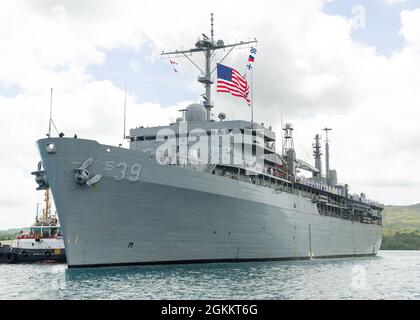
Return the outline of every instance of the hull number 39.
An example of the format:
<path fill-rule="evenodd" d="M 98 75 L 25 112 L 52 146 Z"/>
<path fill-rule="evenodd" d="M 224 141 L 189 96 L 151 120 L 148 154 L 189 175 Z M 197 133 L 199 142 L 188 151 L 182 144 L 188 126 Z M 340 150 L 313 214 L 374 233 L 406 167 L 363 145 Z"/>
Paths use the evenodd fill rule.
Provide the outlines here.
<path fill-rule="evenodd" d="M 127 180 L 131 182 L 137 182 L 139 179 L 142 168 L 141 164 L 136 163 L 130 166 L 126 163 L 124 162 L 120 162 L 116 163 L 115 161 L 106 161 L 105 166 L 105 170 L 108 171 L 115 171 L 114 178 L 114 180 L 119 182 L 125 180 Z"/>

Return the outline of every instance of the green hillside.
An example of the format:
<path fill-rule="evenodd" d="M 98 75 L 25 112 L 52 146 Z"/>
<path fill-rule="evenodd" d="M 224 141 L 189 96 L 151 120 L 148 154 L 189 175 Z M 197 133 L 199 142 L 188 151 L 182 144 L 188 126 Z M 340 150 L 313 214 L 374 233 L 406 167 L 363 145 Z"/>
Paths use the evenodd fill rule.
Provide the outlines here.
<path fill-rule="evenodd" d="M 22 229 L 9 229 L 7 230 L 0 230 L 0 241 L 7 240 L 11 240 L 15 239 L 15 237 L 19 234 Z"/>
<path fill-rule="evenodd" d="M 420 204 L 409 206 L 386 206 L 383 214 L 384 220 L 384 228 L 391 229 L 407 230 L 410 231 L 416 230 L 420 230 Z"/>
<path fill-rule="evenodd" d="M 386 206 L 383 215 L 383 241 L 381 249 L 384 250 L 420 250 L 420 204 L 409 206 Z"/>

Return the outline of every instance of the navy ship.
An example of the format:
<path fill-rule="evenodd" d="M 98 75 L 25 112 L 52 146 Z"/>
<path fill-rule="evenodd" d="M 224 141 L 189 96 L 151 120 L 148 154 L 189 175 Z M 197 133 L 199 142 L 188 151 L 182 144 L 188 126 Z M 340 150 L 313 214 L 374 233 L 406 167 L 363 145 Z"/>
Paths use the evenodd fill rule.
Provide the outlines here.
<path fill-rule="evenodd" d="M 48 136 L 37 141 L 43 167 L 34 172 L 39 189 L 51 188 L 63 230 L 69 268 L 126 265 L 225 262 L 281 260 L 368 256 L 376 255 L 381 245 L 383 205 L 368 199 L 363 193 L 351 194 L 349 185 L 337 182 L 337 171 L 330 169 L 328 138 L 325 145 L 325 170 L 322 164 L 322 148 L 320 135 L 315 136 L 313 165 L 297 158 L 293 142 L 293 125 L 285 124 L 280 151 L 276 147 L 276 133 L 269 127 L 247 120 L 228 120 L 223 112 L 212 120 L 213 52 L 220 50 L 231 52 L 233 48 L 243 48 L 257 42 L 253 41 L 225 44 L 223 40 L 214 41 L 213 20 L 210 37 L 203 34 L 191 50 L 162 53 L 162 57 L 169 58 L 204 52 L 205 64 L 197 80 L 205 86 L 204 102 L 189 105 L 175 122 L 161 127 L 135 127 L 123 136 L 129 140 L 129 148 L 101 144 L 95 140 Z M 330 129 L 325 128 L 326 136 Z"/>

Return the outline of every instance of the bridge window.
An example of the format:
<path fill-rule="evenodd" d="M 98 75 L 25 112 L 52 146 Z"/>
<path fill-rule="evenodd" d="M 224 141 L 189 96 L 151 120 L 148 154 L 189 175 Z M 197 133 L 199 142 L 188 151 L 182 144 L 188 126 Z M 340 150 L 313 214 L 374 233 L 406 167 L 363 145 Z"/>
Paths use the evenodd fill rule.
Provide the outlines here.
<path fill-rule="evenodd" d="M 43 228 L 42 231 L 42 236 L 44 237 L 48 237 L 50 236 L 50 232 L 49 228 Z"/>
<path fill-rule="evenodd" d="M 41 236 L 41 228 L 34 228 L 33 230 L 33 234 L 36 236 Z"/>

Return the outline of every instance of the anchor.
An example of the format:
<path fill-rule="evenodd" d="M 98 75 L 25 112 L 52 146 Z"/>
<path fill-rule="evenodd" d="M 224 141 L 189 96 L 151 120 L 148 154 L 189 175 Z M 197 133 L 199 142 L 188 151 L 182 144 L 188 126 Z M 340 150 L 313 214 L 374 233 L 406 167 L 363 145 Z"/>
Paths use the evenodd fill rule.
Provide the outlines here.
<path fill-rule="evenodd" d="M 102 177 L 101 175 L 97 174 L 90 178 L 90 174 L 87 170 L 88 167 L 92 164 L 94 160 L 93 157 L 89 157 L 91 158 L 86 159 L 79 168 L 76 168 L 72 170 L 76 172 L 74 178 L 75 182 L 80 185 L 86 185 L 90 187 L 91 187 L 99 181 Z"/>
<path fill-rule="evenodd" d="M 43 164 L 40 160 L 37 166 L 37 171 L 31 172 L 31 175 L 35 175 L 35 181 L 38 185 L 39 186 L 35 189 L 38 190 L 45 190 L 49 188 L 48 176 L 47 175 L 45 170 L 41 170 L 43 169 Z"/>

